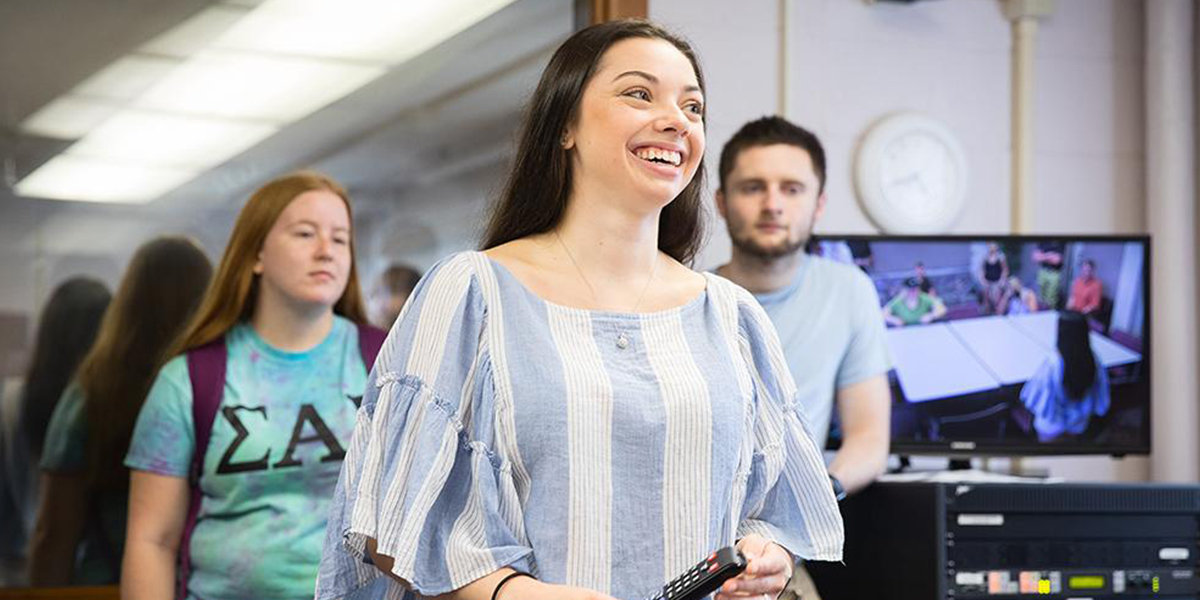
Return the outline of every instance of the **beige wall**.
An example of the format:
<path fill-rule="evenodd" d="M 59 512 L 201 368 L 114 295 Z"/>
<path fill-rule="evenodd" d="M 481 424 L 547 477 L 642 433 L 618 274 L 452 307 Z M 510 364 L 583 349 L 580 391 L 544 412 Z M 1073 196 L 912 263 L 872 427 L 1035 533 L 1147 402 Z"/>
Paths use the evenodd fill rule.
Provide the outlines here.
<path fill-rule="evenodd" d="M 828 233 L 869 233 L 877 231 L 857 203 L 851 174 L 855 147 L 870 124 L 890 112 L 905 110 L 922 111 L 944 122 L 958 135 L 967 155 L 970 177 L 967 205 L 951 233 L 1009 233 L 1010 161 L 1010 27 L 997 0 L 959 0 L 911 4 L 867 3 L 860 0 L 794 0 L 789 3 L 787 77 L 780 77 L 780 2 L 729 3 L 722 0 L 650 0 L 650 16 L 674 28 L 696 43 L 708 77 L 710 118 L 708 160 L 713 170 L 722 145 L 744 121 L 780 110 L 779 85 L 788 85 L 787 117 L 815 131 L 825 143 L 829 162 L 828 209 L 817 230 Z M 1036 58 L 1033 233 L 1140 233 L 1145 231 L 1143 36 L 1142 3 L 1117 0 L 1058 0 L 1057 10 L 1040 25 Z M 1066 458 L 1027 461 L 1062 476 L 1080 480 L 1146 479 L 1146 459 Z M 719 264 L 728 258 L 729 244 L 722 223 L 715 223 L 713 239 L 701 256 L 701 267 Z"/>

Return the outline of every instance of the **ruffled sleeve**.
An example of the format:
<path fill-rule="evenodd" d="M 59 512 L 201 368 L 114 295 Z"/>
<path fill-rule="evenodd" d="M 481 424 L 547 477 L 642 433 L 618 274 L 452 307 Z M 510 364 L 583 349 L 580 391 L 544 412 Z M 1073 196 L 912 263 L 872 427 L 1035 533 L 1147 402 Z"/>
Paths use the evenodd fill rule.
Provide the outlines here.
<path fill-rule="evenodd" d="M 317 599 L 343 597 L 369 585 L 389 587 L 386 598 L 403 597 L 404 586 L 386 577 L 364 557 L 367 539 L 376 540 L 378 552 L 395 559 L 392 572 L 423 597 L 447 593 L 507 565 L 526 572 L 533 571 L 532 554 L 524 533 L 509 461 L 496 451 L 495 400 L 486 340 L 487 309 L 477 278 L 473 276 L 473 257 L 466 253 L 446 258 L 420 282 L 389 335 L 372 371 L 333 499 L 316 591 Z"/>
<path fill-rule="evenodd" d="M 779 543 L 797 558 L 830 561 L 841 560 L 844 534 L 842 520 L 821 453 L 816 446 L 797 399 L 797 391 L 774 328 L 765 312 L 746 292 L 739 300 L 739 334 L 745 362 L 752 371 L 754 395 L 753 460 L 740 522 L 737 528 L 737 538 L 754 533 Z"/>

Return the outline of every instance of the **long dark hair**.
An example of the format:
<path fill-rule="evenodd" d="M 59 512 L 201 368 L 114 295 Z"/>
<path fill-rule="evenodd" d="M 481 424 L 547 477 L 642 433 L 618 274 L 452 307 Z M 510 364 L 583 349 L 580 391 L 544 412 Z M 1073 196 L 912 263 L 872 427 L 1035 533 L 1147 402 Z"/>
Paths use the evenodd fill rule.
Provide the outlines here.
<path fill-rule="evenodd" d="M 97 489 L 120 489 L 128 485 L 128 475 L 122 464 L 137 416 L 159 368 L 167 357 L 165 352 L 176 341 L 198 304 L 211 277 L 212 265 L 200 247 L 190 239 L 177 236 L 165 236 L 151 240 L 138 249 L 127 268 L 113 301 L 105 315 L 95 344 L 80 367 L 78 379 L 86 406 L 89 456 L 88 481 Z"/>
<path fill-rule="evenodd" d="M 20 421 L 31 455 L 40 459 L 49 422 L 60 398 L 84 356 L 94 342 L 103 315 L 111 299 L 111 294 L 103 283 L 95 279 L 84 277 L 74 277 L 61 284 L 53 291 L 40 316 L 35 343 L 20 402 Z"/>
<path fill-rule="evenodd" d="M 1068 398 L 1080 399 L 1093 384 L 1096 378 L 1096 365 L 1090 342 L 1090 329 L 1087 319 L 1083 314 L 1073 311 L 1064 311 L 1059 314 L 1057 334 L 1057 347 L 1064 363 L 1064 386 Z"/>
<path fill-rule="evenodd" d="M 482 243 L 483 250 L 517 239 L 553 230 L 563 218 L 572 187 L 572 171 L 569 151 L 562 147 L 562 136 L 578 117 L 579 105 L 584 90 L 606 50 L 619 41 L 634 38 L 658 39 L 670 43 L 688 59 L 694 70 L 701 92 L 705 89 L 704 79 L 695 52 L 685 40 L 648 21 L 632 19 L 608 22 L 591 26 L 576 32 L 557 49 L 545 70 L 527 108 L 517 147 L 503 193 L 492 206 Z M 690 263 L 703 240 L 703 191 L 705 168 L 702 158 L 692 179 L 680 194 L 661 211 L 657 241 L 659 249 L 682 263 Z"/>

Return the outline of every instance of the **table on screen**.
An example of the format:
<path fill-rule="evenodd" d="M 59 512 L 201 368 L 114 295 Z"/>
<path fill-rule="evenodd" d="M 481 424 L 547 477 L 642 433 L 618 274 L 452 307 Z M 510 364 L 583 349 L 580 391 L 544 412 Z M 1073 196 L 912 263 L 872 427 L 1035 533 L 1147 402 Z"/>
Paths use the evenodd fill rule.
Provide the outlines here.
<path fill-rule="evenodd" d="M 984 391 L 1027 381 L 1055 348 L 1058 314 L 1052 311 L 1016 316 L 988 316 L 928 325 L 889 329 L 887 337 L 899 384 L 909 402 L 917 403 Z M 1141 355 L 1093 331 L 1090 337 L 1092 348 L 1105 368 L 1134 363 L 1141 360 Z"/>
<path fill-rule="evenodd" d="M 1047 311 L 1036 313 L 1007 317 L 1013 324 L 1047 348 L 1051 349 L 1056 347 L 1058 313 L 1054 311 Z M 1091 346 L 1104 368 L 1135 363 L 1141 360 L 1141 354 L 1125 347 L 1098 332 L 1092 331 L 1090 335 Z"/>
<path fill-rule="evenodd" d="M 978 362 L 946 324 L 938 324 L 910 326 L 888 330 L 887 340 L 900 385 L 908 402 L 921 402 L 999 388 L 998 380 Z"/>
<path fill-rule="evenodd" d="M 947 325 L 963 343 L 969 352 L 1003 385 L 1021 383 L 1031 378 L 1038 368 L 1050 354 L 1050 350 L 1017 327 L 1004 316 L 989 316 L 948 322 Z"/>

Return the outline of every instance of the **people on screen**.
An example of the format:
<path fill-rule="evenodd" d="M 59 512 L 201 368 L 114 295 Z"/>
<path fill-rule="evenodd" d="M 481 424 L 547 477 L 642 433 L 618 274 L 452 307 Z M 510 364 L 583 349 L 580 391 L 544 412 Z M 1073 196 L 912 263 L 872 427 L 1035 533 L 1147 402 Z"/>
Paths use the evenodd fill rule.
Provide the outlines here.
<path fill-rule="evenodd" d="M 1080 265 L 1080 272 L 1072 284 L 1071 291 L 1067 305 L 1067 309 L 1081 313 L 1092 318 L 1101 305 L 1103 294 L 1103 285 L 1101 280 L 1095 276 L 1096 263 L 1091 259 L 1084 259 Z"/>
<path fill-rule="evenodd" d="M 1038 264 L 1037 279 L 1039 303 L 1044 307 L 1054 310 L 1062 309 L 1062 273 L 1065 257 L 1065 242 L 1050 240 L 1037 243 L 1032 255 L 1033 260 Z"/>
<path fill-rule="evenodd" d="M 1058 315 L 1056 348 L 1039 367 L 1032 378 L 1025 383 L 1020 393 L 1020 401 L 1033 416 L 1033 427 L 1040 441 L 1075 440 L 1086 432 L 1093 416 L 1101 417 L 1107 414 L 1110 407 L 1109 378 L 1098 357 L 1091 348 L 1090 337 L 1091 331 L 1086 316 L 1074 311 L 1063 311 Z"/>
<path fill-rule="evenodd" d="M 944 317 L 947 313 L 947 308 L 942 300 L 934 296 L 921 292 L 919 283 L 916 278 L 910 277 L 904 281 L 903 289 L 886 304 L 882 310 L 885 323 L 890 326 L 899 327 L 931 323 Z"/>
<path fill-rule="evenodd" d="M 917 261 L 914 266 L 914 277 L 917 281 L 921 292 L 934 297 L 938 296 L 936 289 L 928 275 L 923 261 Z"/>
<path fill-rule="evenodd" d="M 1009 268 L 1007 258 L 996 242 L 988 242 L 987 251 L 976 272 L 976 278 L 981 290 L 981 303 L 982 313 L 986 315 L 1000 313 L 1001 300 L 1009 275 Z"/>
<path fill-rule="evenodd" d="M 1039 310 L 1038 300 L 1035 292 L 1024 286 L 1019 277 L 1011 276 L 1000 302 L 1001 314 L 1010 315 L 1017 315 L 1033 313 Z"/>

